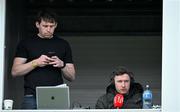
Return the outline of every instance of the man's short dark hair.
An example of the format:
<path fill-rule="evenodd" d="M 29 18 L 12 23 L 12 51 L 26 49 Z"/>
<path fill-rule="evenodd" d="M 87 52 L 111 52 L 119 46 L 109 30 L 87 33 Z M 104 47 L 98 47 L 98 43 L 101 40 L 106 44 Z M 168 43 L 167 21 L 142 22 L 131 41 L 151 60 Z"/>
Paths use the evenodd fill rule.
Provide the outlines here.
<path fill-rule="evenodd" d="M 119 76 L 125 74 L 129 74 L 127 75 L 131 78 L 130 79 L 131 84 L 134 83 L 133 73 L 129 71 L 128 70 L 127 68 L 120 66 L 118 66 L 118 67 L 114 69 L 110 76 L 110 82 L 113 83 L 114 83 L 114 78 L 115 76 Z"/>
<path fill-rule="evenodd" d="M 45 10 L 40 10 L 37 15 L 36 20 L 36 21 L 40 23 L 41 21 L 41 20 L 52 23 L 57 23 L 57 14 L 51 11 L 52 10 L 43 9 Z"/>

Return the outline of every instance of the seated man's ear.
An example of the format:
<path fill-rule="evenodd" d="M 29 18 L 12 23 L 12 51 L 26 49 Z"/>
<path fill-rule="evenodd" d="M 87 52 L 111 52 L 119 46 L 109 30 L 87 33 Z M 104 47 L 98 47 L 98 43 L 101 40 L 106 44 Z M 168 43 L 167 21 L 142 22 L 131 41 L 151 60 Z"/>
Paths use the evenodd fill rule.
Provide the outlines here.
<path fill-rule="evenodd" d="M 114 78 L 113 76 L 110 80 L 110 84 L 115 84 L 114 79 Z"/>

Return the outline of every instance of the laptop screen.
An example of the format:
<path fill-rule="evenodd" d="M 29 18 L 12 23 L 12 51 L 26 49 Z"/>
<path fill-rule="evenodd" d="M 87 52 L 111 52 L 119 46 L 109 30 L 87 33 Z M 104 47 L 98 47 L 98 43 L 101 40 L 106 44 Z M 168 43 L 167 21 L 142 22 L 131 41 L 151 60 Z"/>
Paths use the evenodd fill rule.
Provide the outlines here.
<path fill-rule="evenodd" d="M 37 87 L 36 90 L 36 97 L 37 105 L 37 109 L 70 109 L 70 104 L 69 91 L 69 87 L 67 86 L 60 87 L 52 86 L 43 86 L 41 87 Z"/>

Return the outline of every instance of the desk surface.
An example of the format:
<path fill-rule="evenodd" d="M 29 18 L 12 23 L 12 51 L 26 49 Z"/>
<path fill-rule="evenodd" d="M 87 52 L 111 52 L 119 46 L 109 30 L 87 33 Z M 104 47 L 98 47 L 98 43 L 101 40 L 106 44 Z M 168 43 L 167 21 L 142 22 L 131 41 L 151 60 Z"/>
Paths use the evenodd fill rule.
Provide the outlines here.
<path fill-rule="evenodd" d="M 161 109 L 74 109 L 72 110 L 3 110 L 0 112 L 161 112 Z"/>

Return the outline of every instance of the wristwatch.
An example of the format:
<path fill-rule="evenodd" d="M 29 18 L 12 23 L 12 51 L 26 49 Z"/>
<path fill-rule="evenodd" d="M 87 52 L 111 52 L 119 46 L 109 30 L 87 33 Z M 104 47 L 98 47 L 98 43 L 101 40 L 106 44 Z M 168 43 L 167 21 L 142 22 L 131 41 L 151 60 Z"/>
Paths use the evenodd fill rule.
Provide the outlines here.
<path fill-rule="evenodd" d="M 33 60 L 31 64 L 33 68 L 36 68 L 38 66 L 37 62 L 34 61 Z"/>

